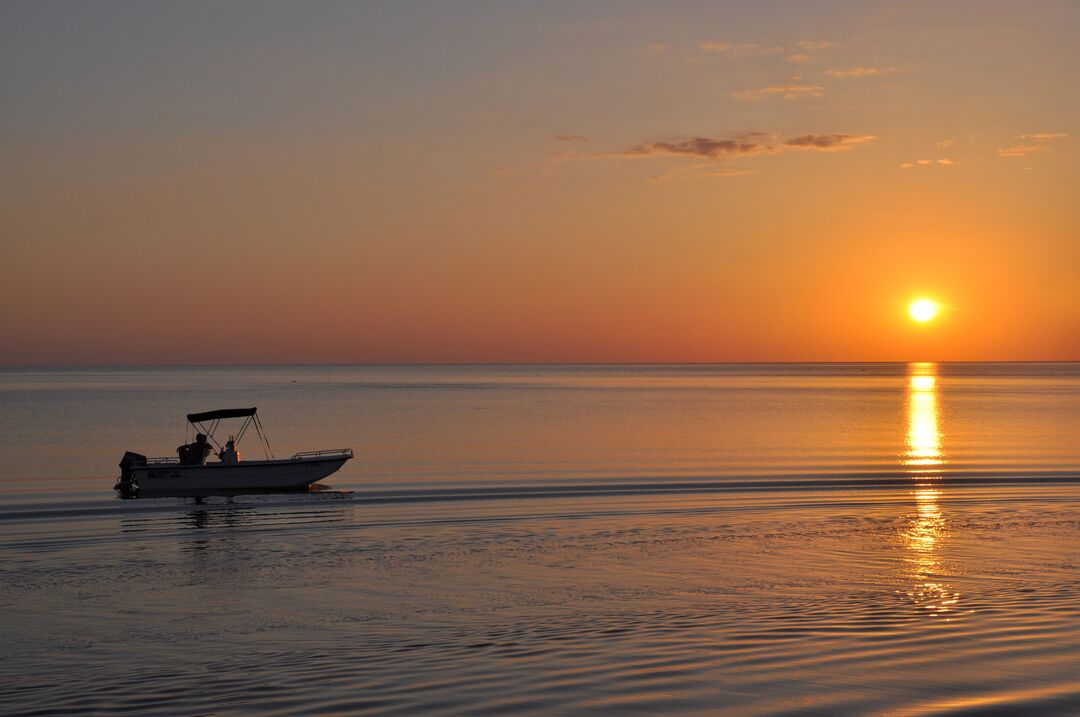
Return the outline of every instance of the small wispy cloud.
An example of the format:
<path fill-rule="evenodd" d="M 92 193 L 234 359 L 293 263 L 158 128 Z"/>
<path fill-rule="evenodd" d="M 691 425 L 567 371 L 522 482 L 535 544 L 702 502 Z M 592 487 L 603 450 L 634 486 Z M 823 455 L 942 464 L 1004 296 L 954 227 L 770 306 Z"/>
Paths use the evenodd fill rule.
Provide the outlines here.
<path fill-rule="evenodd" d="M 956 139 L 944 139 L 936 142 L 936 147 L 940 149 L 945 149 L 953 147 L 956 143 Z"/>
<path fill-rule="evenodd" d="M 712 178 L 728 178 L 753 174 L 754 170 L 736 167 L 717 167 L 710 163 L 700 163 L 687 166 L 676 167 L 664 173 L 652 176 L 649 181 L 656 183 L 684 180 L 692 180 Z"/>
<path fill-rule="evenodd" d="M 1022 157 L 1049 149 L 1050 143 L 1069 138 L 1069 134 L 1058 132 L 1036 132 L 1016 135 L 1013 139 L 1018 143 L 998 150 L 998 155 L 1002 157 Z"/>
<path fill-rule="evenodd" d="M 899 68 L 891 67 L 865 67 L 857 66 L 852 68 L 842 69 L 825 70 L 825 74 L 837 79 L 852 78 L 860 78 L 877 76 L 899 72 Z"/>
<path fill-rule="evenodd" d="M 921 159 L 910 162 L 904 162 L 899 165 L 902 168 L 906 169 L 920 166 L 924 167 L 937 166 L 954 166 L 958 164 L 956 161 L 946 158 L 941 158 L 935 160 L 925 159 Z"/>
<path fill-rule="evenodd" d="M 796 149 L 822 151 L 845 151 L 855 147 L 875 141 L 877 137 L 873 135 L 856 135 L 837 133 L 831 134 L 809 134 L 791 138 L 783 142 L 785 147 Z"/>
<path fill-rule="evenodd" d="M 812 54 L 836 47 L 836 43 L 818 40 L 801 40 L 796 42 L 787 44 L 769 44 L 753 42 L 707 41 L 699 44 L 698 48 L 702 53 L 720 56 L 730 59 L 741 59 L 753 57 L 766 57 L 784 55 L 789 62 L 798 63 L 810 62 L 814 59 Z"/>
<path fill-rule="evenodd" d="M 795 47 L 808 52 L 826 50 L 837 46 L 836 44 L 829 41 L 801 40 L 795 43 Z"/>
<path fill-rule="evenodd" d="M 1054 140 L 1070 138 L 1068 134 L 1059 132 L 1038 132 L 1034 133 L 1017 135 L 1016 139 L 1021 140 L 1029 140 L 1039 142 L 1046 142 Z"/>
<path fill-rule="evenodd" d="M 1018 144 L 1005 148 L 998 149 L 998 155 L 1002 157 L 1024 157 L 1030 154 L 1048 149 L 1045 145 Z"/>
<path fill-rule="evenodd" d="M 788 78 L 788 81 L 773 85 L 735 92 L 734 96 L 742 100 L 755 101 L 771 97 L 782 97 L 788 100 L 811 98 L 820 98 L 824 96 L 824 87 L 817 85 L 802 82 L 800 78 Z"/>
<path fill-rule="evenodd" d="M 700 44 L 699 48 L 703 53 L 715 54 L 734 59 L 757 56 L 769 56 L 783 54 L 785 50 L 784 46 L 774 45 L 765 45 L 754 42 L 741 42 L 737 43 L 729 42 L 708 41 Z"/>
<path fill-rule="evenodd" d="M 744 156 L 758 154 L 770 151 L 771 134 L 758 132 L 742 133 L 727 139 L 716 139 L 704 137 L 696 137 L 671 141 L 654 141 L 637 144 L 618 152 L 606 153 L 606 156 L 643 157 L 662 155 L 675 155 L 714 159 L 729 155 Z"/>
<path fill-rule="evenodd" d="M 785 139 L 773 133 L 763 132 L 749 132 L 722 139 L 695 137 L 683 139 L 643 142 L 620 151 L 603 153 L 595 156 L 637 158 L 664 156 L 679 156 L 713 160 L 729 157 L 742 157 L 802 150 L 825 152 L 845 151 L 876 140 L 877 136 L 840 133 L 798 135 Z"/>
<path fill-rule="evenodd" d="M 569 143 L 582 143 L 589 142 L 591 138 L 582 135 L 566 134 L 558 134 L 552 136 L 551 139 L 558 142 Z"/>

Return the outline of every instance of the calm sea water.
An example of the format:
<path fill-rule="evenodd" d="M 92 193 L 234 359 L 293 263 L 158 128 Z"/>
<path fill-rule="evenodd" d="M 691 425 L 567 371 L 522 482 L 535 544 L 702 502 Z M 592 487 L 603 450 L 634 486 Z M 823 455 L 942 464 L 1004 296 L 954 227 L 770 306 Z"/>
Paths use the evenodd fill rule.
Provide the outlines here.
<path fill-rule="evenodd" d="M 670 714 L 1080 714 L 1080 363 L 1040 364 L 818 364 L 796 365 L 0 369 L 0 712 L 7 714 Z M 193 410 L 258 405 L 275 454 L 352 446 L 357 458 L 311 493 L 121 500 L 111 491 L 124 450 L 167 456 L 186 439 L 184 415 Z M 242 457 L 262 457 L 256 441 L 241 443 Z"/>

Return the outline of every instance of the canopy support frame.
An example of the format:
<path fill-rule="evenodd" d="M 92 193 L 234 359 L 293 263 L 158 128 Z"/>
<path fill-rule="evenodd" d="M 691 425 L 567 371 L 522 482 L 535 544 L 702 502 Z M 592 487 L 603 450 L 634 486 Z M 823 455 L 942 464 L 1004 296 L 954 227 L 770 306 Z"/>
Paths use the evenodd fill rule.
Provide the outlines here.
<path fill-rule="evenodd" d="M 188 424 L 207 436 L 208 440 L 220 451 L 225 447 L 214 437 L 223 418 L 243 417 L 245 419 L 234 438 L 234 445 L 238 444 L 250 427 L 254 426 L 263 448 L 264 456 L 269 460 L 274 460 L 274 455 L 269 442 L 255 408 L 247 409 L 226 409 L 196 414 L 188 414 Z M 203 425 L 205 420 L 209 420 L 209 425 Z"/>

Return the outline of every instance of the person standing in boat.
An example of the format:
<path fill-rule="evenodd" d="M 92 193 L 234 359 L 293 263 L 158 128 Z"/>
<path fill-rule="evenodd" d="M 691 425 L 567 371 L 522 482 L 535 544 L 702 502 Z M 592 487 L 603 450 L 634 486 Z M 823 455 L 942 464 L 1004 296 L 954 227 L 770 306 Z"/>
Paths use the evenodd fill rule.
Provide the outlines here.
<path fill-rule="evenodd" d="M 181 465 L 200 465 L 204 464 L 207 457 L 211 452 L 211 447 L 207 442 L 207 438 L 203 433 L 197 434 L 195 442 L 183 445 L 177 448 L 178 453 Z"/>

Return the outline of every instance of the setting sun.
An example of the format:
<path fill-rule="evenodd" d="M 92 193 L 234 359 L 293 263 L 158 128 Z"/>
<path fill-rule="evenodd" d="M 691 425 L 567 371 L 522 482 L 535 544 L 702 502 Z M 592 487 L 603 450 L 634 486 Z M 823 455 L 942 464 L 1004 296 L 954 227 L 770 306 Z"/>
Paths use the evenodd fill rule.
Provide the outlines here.
<path fill-rule="evenodd" d="M 922 298 L 914 301 L 908 306 L 908 313 L 913 320 L 920 323 L 925 323 L 930 321 L 936 317 L 939 312 L 939 305 L 935 302 L 929 299 Z"/>

